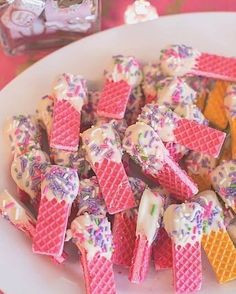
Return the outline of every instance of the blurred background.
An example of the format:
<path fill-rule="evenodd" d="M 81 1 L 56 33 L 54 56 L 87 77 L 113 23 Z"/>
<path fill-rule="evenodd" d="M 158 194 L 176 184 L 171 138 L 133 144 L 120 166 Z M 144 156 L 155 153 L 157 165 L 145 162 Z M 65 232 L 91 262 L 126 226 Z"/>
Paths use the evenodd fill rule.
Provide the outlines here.
<path fill-rule="evenodd" d="M 152 10 L 149 16 L 146 15 L 146 19 L 143 18 L 142 20 L 150 19 L 166 15 L 192 12 L 227 11 L 236 11 L 236 0 L 149 0 Z M 17 75 L 29 66 L 41 58 L 53 51 L 53 49 L 40 51 L 32 53 L 24 53 L 18 56 L 6 56 L 0 46 L 0 68 L 1 72 L 0 77 L 0 89 L 2 88 Z M 134 13 L 134 1 L 128 0 L 102 0 L 101 29 L 103 30 L 127 23 L 131 22 L 132 23 L 134 19 L 133 15 Z M 139 18 L 135 21 L 142 21 Z"/>

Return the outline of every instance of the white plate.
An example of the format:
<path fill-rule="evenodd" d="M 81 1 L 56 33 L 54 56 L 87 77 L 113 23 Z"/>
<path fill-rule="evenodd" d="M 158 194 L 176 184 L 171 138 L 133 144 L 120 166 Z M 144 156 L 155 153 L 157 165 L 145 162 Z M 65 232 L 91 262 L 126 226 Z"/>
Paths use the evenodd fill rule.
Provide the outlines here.
<path fill-rule="evenodd" d="M 32 66 L 9 84 L 0 94 L 0 128 L 2 129 L 4 120 L 9 116 L 20 113 L 31 113 L 35 111 L 35 105 L 40 97 L 50 92 L 50 85 L 56 74 L 63 72 L 79 73 L 89 79 L 93 87 L 100 86 L 103 70 L 109 65 L 112 55 L 121 53 L 134 55 L 142 61 L 151 61 L 157 59 L 161 48 L 167 44 L 174 43 L 183 43 L 191 45 L 201 50 L 232 56 L 236 54 L 236 13 L 205 13 L 203 14 L 189 14 L 177 16 L 163 17 L 156 21 L 132 26 L 120 27 L 95 35 L 72 44 L 56 52 Z M 74 262 L 63 266 L 55 266 L 45 257 L 33 255 L 31 251 L 31 244 L 23 235 L 1 218 L 0 223 L 0 289 L 7 294 L 73 294 L 84 293 L 83 279 L 79 263 Z M 132 285 L 127 280 L 126 271 L 122 269 L 116 269 L 117 292 L 121 294 L 130 293 L 141 293 L 145 294 L 155 292 L 161 294 L 173 293 L 171 271 L 157 272 L 151 271 L 143 285 Z M 203 270 L 204 272 L 203 285 L 201 293 L 236 293 L 236 281 L 223 285 L 218 285 L 209 264 L 204 260 Z M 9 149 L 0 135 L 0 157 L 1 161 L 0 170 L 0 190 L 7 188 L 13 192 L 15 188 L 9 176 Z"/>

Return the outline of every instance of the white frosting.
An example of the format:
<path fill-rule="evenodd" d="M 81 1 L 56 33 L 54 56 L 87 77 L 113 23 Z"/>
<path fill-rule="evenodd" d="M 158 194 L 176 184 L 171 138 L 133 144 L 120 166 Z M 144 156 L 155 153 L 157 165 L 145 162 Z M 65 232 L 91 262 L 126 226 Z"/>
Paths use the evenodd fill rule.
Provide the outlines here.
<path fill-rule="evenodd" d="M 120 146 L 119 137 L 114 129 L 111 124 L 107 123 L 97 127 L 93 127 L 82 133 L 81 138 L 82 136 L 83 146 L 86 151 L 86 157 L 92 166 L 97 162 L 99 162 L 106 158 L 112 161 L 121 162 L 122 152 Z"/>
<path fill-rule="evenodd" d="M 95 232 L 99 230 L 99 225 L 96 220 L 96 219 L 91 216 L 87 213 L 83 214 L 85 215 L 81 215 L 75 218 L 71 225 L 71 229 L 69 234 L 71 234 L 73 239 L 76 244 L 80 249 L 84 249 L 86 251 L 88 260 L 92 260 L 94 256 L 98 253 L 106 258 L 110 260 L 112 256 L 112 237 L 110 232 L 110 224 L 107 219 L 103 219 L 105 226 L 109 229 L 106 234 L 104 230 L 100 232 L 103 236 L 101 238 L 107 242 L 106 250 L 102 250 L 101 246 L 96 242 L 96 238 L 94 235 Z"/>
<path fill-rule="evenodd" d="M 209 176 L 209 175 L 214 168 L 216 167 L 217 163 L 217 159 L 210 156 L 206 154 L 204 154 L 200 152 L 195 151 L 191 151 L 187 156 L 185 159 L 185 165 L 188 171 L 192 172 L 191 173 L 200 175 L 204 177 L 205 176 Z"/>
<path fill-rule="evenodd" d="M 164 202 L 161 196 L 160 196 L 156 193 L 153 192 L 149 189 L 145 189 L 140 202 L 138 213 L 137 225 L 136 230 L 136 235 L 144 235 L 147 239 L 150 245 L 154 240 L 157 232 L 160 226 L 160 224 L 161 218 L 163 214 L 163 210 Z"/>
<path fill-rule="evenodd" d="M 111 74 L 111 77 L 114 82 L 118 82 L 122 80 L 126 81 L 130 86 L 134 87 L 138 86 L 141 82 L 142 80 L 142 73 L 139 62 L 133 57 L 127 56 L 129 57 L 127 57 L 119 55 L 113 57 L 114 65 L 113 70 Z"/>
<path fill-rule="evenodd" d="M 166 230 L 170 236 L 175 245 L 179 245 L 184 247 L 187 244 L 193 244 L 201 241 L 202 231 L 202 220 L 203 208 L 197 203 L 193 203 L 174 204 L 169 206 L 164 213 L 164 219 L 163 217 L 164 226 Z"/>
<path fill-rule="evenodd" d="M 176 111 L 174 112 L 183 118 L 187 118 L 186 119 L 195 121 L 199 123 L 200 124 L 206 124 L 207 122 L 207 121 L 201 111 L 196 105 L 192 104 L 183 105 L 181 104 L 176 107 L 174 111 Z"/>
<path fill-rule="evenodd" d="M 77 216 L 81 215 L 87 212 L 87 213 L 91 214 L 100 218 L 102 218 L 106 217 L 107 210 L 106 207 L 98 182 L 96 176 L 80 181 L 80 186 L 79 193 L 76 199 L 76 202 L 78 211 Z"/>
<path fill-rule="evenodd" d="M 9 194 L 7 190 L 4 190 L 4 191 L 0 193 L 0 211 L 2 215 L 8 219 L 13 224 L 17 226 L 31 226 L 35 221 L 33 217 L 27 209 L 21 204 L 11 195 Z"/>
<path fill-rule="evenodd" d="M 30 115 L 17 115 L 19 116 L 14 116 L 10 119 L 7 120 L 4 127 L 4 132 L 7 134 L 11 144 L 12 153 L 16 156 L 23 154 L 23 153 L 28 152 L 33 148 L 41 149 L 40 148 L 40 143 L 41 135 L 40 130 L 35 117 Z"/>
<path fill-rule="evenodd" d="M 157 95 L 157 84 L 160 79 L 163 79 L 163 75 L 160 68 L 160 64 L 158 63 L 151 63 L 153 64 L 148 64 L 143 67 L 143 71 L 144 77 L 142 84 L 142 88 L 144 93 L 146 97 L 150 96 L 154 99 Z"/>
<path fill-rule="evenodd" d="M 212 185 L 214 189 L 221 197 L 228 206 L 233 208 L 234 211 L 236 211 L 236 160 L 231 160 L 229 161 L 225 161 L 221 164 L 216 167 L 210 174 L 211 178 Z"/>
<path fill-rule="evenodd" d="M 68 168 L 55 165 L 52 165 L 47 167 L 42 179 L 41 185 L 41 189 L 42 197 L 46 197 L 50 201 L 55 199 L 59 202 L 64 201 L 69 204 L 73 204 L 72 203 L 78 194 L 79 188 L 79 179 L 76 170 Z"/>
<path fill-rule="evenodd" d="M 155 194 L 155 192 L 159 194 L 163 198 L 164 202 L 164 210 L 166 210 L 168 206 L 172 204 L 176 204 L 177 202 L 175 198 L 174 199 L 175 195 L 172 194 L 166 189 L 161 186 L 156 186 L 158 187 L 152 188 L 153 193 L 154 192 Z"/>
<path fill-rule="evenodd" d="M 85 152 L 86 151 L 81 148 L 78 149 L 78 151 L 68 151 L 60 149 L 52 148 L 50 150 L 50 156 L 54 163 L 57 165 L 73 168 L 77 169 L 80 176 L 85 175 L 91 170 L 91 166 L 90 165 L 85 159 Z"/>
<path fill-rule="evenodd" d="M 162 80 L 157 83 L 157 103 L 160 105 L 165 105 L 171 108 L 171 109 L 175 109 L 178 105 L 182 104 L 186 105 L 193 103 L 196 99 L 196 93 L 183 79 L 175 77 L 173 77 L 175 78 L 169 77 L 163 80 Z"/>
<path fill-rule="evenodd" d="M 190 47 L 188 47 L 184 45 L 172 45 L 162 50 L 160 59 L 161 63 L 161 68 L 164 74 L 168 76 L 183 76 L 191 72 L 195 67 L 197 62 L 197 58 L 202 54 L 198 51 Z"/>
<path fill-rule="evenodd" d="M 96 121 L 98 118 L 97 112 L 97 108 L 98 102 L 100 98 L 100 92 L 96 91 L 89 91 L 88 93 L 88 97 L 87 101 L 83 106 L 81 114 L 81 129 L 85 130 L 89 128 L 96 123 Z"/>
<path fill-rule="evenodd" d="M 41 175 L 46 168 L 50 161 L 46 153 L 40 150 L 33 149 L 32 151 L 23 155 L 16 157 L 13 161 L 11 167 L 11 175 L 13 179 L 19 188 L 24 191 L 33 199 L 40 195 L 40 191 Z"/>
<path fill-rule="evenodd" d="M 120 138 L 123 138 L 124 136 L 125 131 L 127 127 L 127 123 L 125 119 L 112 119 L 104 117 L 99 117 L 96 121 L 96 122 L 95 126 L 97 127 L 98 126 L 99 127 L 105 124 L 110 124 L 119 135 Z"/>
<path fill-rule="evenodd" d="M 230 118 L 235 118 L 236 116 L 236 83 L 231 83 L 227 88 L 224 100 L 224 102 L 226 113 L 229 119 Z"/>
<path fill-rule="evenodd" d="M 53 97 L 47 96 L 41 98 L 38 104 L 36 112 L 36 117 L 41 126 L 45 129 L 46 129 L 48 135 L 50 134 L 52 126 L 53 116 L 53 110 L 54 102 L 52 98 Z"/>
<path fill-rule="evenodd" d="M 179 118 L 177 114 L 176 114 L 170 109 L 163 105 L 161 106 L 156 105 L 158 104 L 148 104 L 144 106 L 140 115 L 138 118 L 138 121 L 143 122 L 152 127 L 158 134 L 159 135 L 163 142 L 174 142 L 175 138 L 174 131 L 176 127 L 176 124 Z"/>
<path fill-rule="evenodd" d="M 69 101 L 72 106 L 79 112 L 80 112 L 84 103 L 86 103 L 87 99 L 87 89 L 86 82 L 83 78 L 82 76 L 65 73 L 63 74 L 58 76 L 55 81 L 53 87 L 53 94 L 56 98 L 58 100 L 65 100 Z"/>
<path fill-rule="evenodd" d="M 153 174 L 157 173 L 162 167 L 165 161 L 166 156 L 169 154 L 162 142 L 153 129 L 149 126 L 141 122 L 136 123 L 127 128 L 123 142 L 123 147 L 127 153 L 129 153 L 133 158 L 136 161 L 141 165 L 142 169 L 152 173 Z"/>
<path fill-rule="evenodd" d="M 213 231 L 218 232 L 216 231 L 222 230 L 226 230 L 225 226 L 224 221 L 223 211 L 216 194 L 212 191 L 211 190 L 207 190 L 202 192 L 197 195 L 198 198 L 195 200 L 204 208 L 203 219 L 203 232 L 204 234 L 208 234 Z"/>

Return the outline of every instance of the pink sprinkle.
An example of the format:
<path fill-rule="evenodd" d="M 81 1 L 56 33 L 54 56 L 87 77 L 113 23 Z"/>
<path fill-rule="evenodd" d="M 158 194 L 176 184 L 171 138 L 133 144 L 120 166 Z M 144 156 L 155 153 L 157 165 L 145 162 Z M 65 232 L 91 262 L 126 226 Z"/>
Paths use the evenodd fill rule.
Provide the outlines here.
<path fill-rule="evenodd" d="M 14 205 L 14 202 L 11 202 L 4 206 L 5 209 L 9 209 L 13 207 L 14 207 L 15 203 Z"/>

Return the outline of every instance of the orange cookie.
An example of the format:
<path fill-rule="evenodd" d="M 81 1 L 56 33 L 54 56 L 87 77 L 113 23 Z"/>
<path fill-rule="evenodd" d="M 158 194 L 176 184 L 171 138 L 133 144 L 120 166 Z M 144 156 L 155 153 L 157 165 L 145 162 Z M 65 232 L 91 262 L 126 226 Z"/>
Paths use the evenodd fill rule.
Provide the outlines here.
<path fill-rule="evenodd" d="M 228 83 L 223 81 L 217 81 L 213 89 L 209 94 L 207 103 L 204 112 L 204 116 L 213 124 L 220 129 L 225 129 L 227 126 L 228 122 L 224 106 L 224 97 Z"/>

